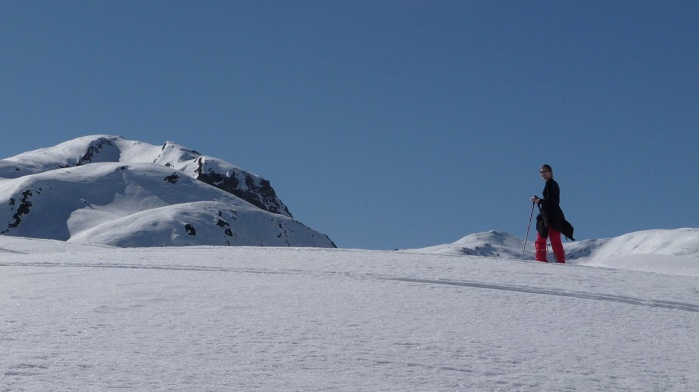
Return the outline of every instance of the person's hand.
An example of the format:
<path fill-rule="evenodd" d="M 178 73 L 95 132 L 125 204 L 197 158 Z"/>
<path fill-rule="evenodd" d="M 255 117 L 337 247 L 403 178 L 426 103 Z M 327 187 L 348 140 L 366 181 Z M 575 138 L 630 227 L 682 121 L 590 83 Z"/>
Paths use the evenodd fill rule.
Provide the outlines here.
<path fill-rule="evenodd" d="M 534 203 L 539 203 L 540 199 L 536 196 L 533 196 L 529 199 Z"/>

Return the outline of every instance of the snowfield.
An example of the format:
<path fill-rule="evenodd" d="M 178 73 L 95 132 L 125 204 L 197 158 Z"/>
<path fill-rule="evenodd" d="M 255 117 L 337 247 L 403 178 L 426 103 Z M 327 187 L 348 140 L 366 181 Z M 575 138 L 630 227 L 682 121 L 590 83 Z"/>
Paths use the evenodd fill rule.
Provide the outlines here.
<path fill-rule="evenodd" d="M 382 251 L 306 248 L 217 247 L 122 248 L 0 236 L 0 391 L 101 391 L 117 389 L 149 391 L 696 391 L 699 381 L 699 258 L 695 248 L 673 254 L 634 254 L 629 243 L 650 232 L 594 242 L 608 257 L 588 255 L 565 265 L 546 264 L 509 257 L 428 253 L 424 250 Z M 678 231 L 654 231 L 661 242 L 677 237 Z M 697 245 L 696 229 L 684 229 L 694 241 L 685 242 L 687 249 Z M 633 269 L 638 258 L 642 269 L 654 265 L 655 273 Z M 497 235 L 492 232 L 478 234 L 492 244 Z M 673 269 L 678 257 L 686 273 Z"/>

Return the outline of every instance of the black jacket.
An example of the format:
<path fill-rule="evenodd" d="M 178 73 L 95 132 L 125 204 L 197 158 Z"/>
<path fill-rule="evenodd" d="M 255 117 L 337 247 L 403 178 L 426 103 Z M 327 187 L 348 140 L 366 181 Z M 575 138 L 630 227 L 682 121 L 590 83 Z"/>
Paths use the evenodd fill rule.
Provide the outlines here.
<path fill-rule="evenodd" d="M 540 214 L 537 217 L 537 230 L 542 237 L 547 237 L 549 225 L 564 235 L 568 239 L 574 241 L 573 234 L 574 228 L 565 218 L 564 214 L 560 207 L 560 188 L 555 180 L 552 178 L 546 182 L 543 192 L 543 196 L 539 201 Z"/>

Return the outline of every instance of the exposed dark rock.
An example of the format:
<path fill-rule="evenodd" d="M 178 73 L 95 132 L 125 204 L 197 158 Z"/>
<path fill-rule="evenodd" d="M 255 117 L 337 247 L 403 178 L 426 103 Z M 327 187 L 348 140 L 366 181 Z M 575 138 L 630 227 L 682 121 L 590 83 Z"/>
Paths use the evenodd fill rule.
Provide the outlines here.
<path fill-rule="evenodd" d="M 17 228 L 21 222 L 22 216 L 30 213 L 30 207 L 32 207 L 32 203 L 29 199 L 33 194 L 32 190 L 27 190 L 22 193 L 22 198 L 18 207 L 15 213 L 12 217 L 15 221 L 8 223 L 8 228 L 1 233 L 7 233 L 11 229 Z M 16 200 L 12 199 L 10 201 L 10 205 L 14 205 Z"/>
<path fill-rule="evenodd" d="M 203 182 L 235 195 L 261 209 L 277 214 L 283 214 L 292 217 L 287 207 L 278 202 L 277 196 L 269 181 L 261 178 L 259 186 L 255 183 L 254 178 L 248 174 L 244 174 L 245 189 L 240 188 L 240 181 L 235 172 L 232 176 L 227 176 L 211 171 L 204 173 L 199 170 L 196 179 Z"/>
<path fill-rule="evenodd" d="M 175 173 L 172 174 L 172 175 L 165 177 L 164 181 L 169 183 L 176 184 L 180 177 Z"/>
<path fill-rule="evenodd" d="M 186 233 L 190 235 L 194 236 L 196 235 L 196 231 L 192 224 L 186 224 L 185 227 Z"/>
<path fill-rule="evenodd" d="M 96 141 L 96 143 L 92 144 L 88 147 L 87 151 L 78 161 L 75 166 L 80 166 L 86 164 L 91 163 L 94 156 L 100 152 L 100 151 L 105 145 L 110 146 L 114 145 L 109 139 L 101 138 Z"/>

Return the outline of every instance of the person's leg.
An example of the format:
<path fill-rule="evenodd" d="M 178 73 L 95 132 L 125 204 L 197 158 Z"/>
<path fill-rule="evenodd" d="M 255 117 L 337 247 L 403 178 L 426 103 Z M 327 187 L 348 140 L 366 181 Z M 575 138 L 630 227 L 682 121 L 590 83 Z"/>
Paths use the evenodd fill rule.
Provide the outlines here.
<path fill-rule="evenodd" d="M 561 263 L 565 263 L 565 253 L 562 245 L 561 238 L 561 233 L 556 230 L 552 227 L 549 227 L 549 234 L 548 236 L 550 240 L 551 244 L 556 260 L 556 262 Z"/>
<path fill-rule="evenodd" d="M 542 236 L 537 232 L 537 237 L 535 243 L 535 257 L 537 261 L 547 262 L 547 247 L 546 242 L 547 244 L 547 238 Z"/>

